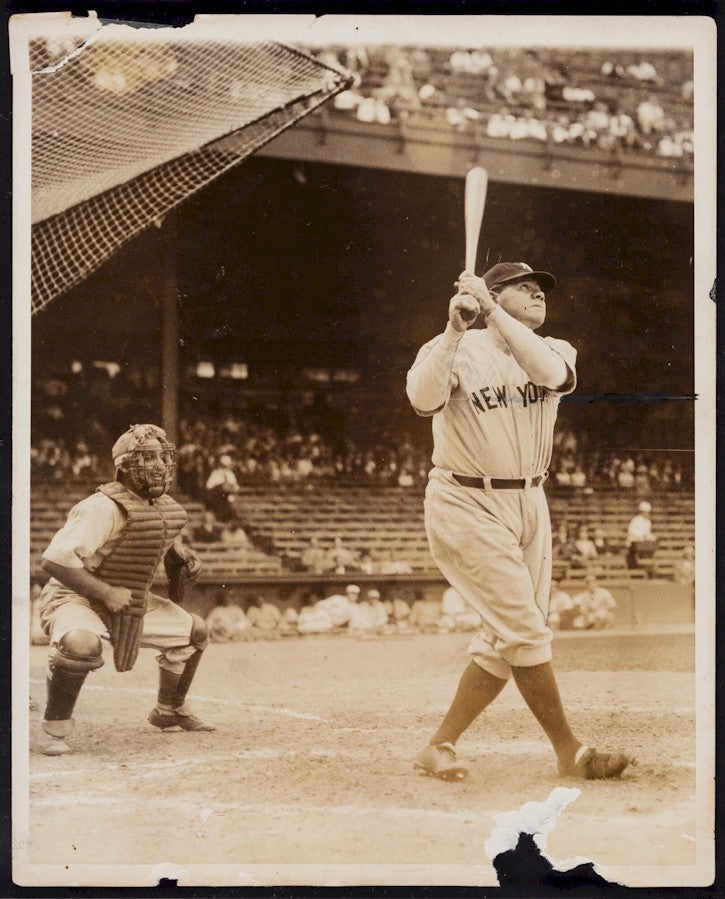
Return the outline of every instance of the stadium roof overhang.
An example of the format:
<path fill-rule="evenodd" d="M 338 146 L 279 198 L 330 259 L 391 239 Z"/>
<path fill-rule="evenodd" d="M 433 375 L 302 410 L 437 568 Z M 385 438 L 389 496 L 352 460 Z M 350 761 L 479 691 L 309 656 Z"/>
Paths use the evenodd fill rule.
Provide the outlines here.
<path fill-rule="evenodd" d="M 692 162 L 655 156 L 636 151 L 615 153 L 569 145 L 558 145 L 531 140 L 514 142 L 489 137 L 478 128 L 461 131 L 435 125 L 423 116 L 410 116 L 407 120 L 387 125 L 357 122 L 324 109 L 307 117 L 262 147 L 257 155 L 295 160 L 368 167 L 462 178 L 473 165 L 484 165 L 493 181 L 534 186 L 688 202 L 693 202 L 694 184 Z M 221 143 L 235 142 L 234 134 Z"/>

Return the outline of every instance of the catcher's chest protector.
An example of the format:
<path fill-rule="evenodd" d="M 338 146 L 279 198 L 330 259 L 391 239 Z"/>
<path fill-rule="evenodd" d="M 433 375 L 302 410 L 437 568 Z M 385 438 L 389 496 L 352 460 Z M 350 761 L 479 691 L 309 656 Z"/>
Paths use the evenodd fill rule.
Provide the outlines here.
<path fill-rule="evenodd" d="M 100 579 L 113 586 L 126 587 L 132 591 L 133 601 L 127 609 L 120 613 L 111 613 L 106 607 L 93 604 L 106 624 L 114 650 L 114 663 L 118 671 L 130 670 L 137 657 L 147 603 L 147 595 L 163 553 L 187 522 L 186 511 L 167 494 L 149 502 L 134 495 L 118 482 L 111 482 L 97 488 L 120 506 L 124 511 L 126 523 L 117 543 L 95 572 Z"/>

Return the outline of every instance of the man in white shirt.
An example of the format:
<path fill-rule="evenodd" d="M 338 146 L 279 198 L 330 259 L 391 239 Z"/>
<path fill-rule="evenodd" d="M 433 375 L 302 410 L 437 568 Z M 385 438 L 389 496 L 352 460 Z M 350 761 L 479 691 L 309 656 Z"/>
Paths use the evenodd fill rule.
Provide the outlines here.
<path fill-rule="evenodd" d="M 586 580 L 586 589 L 575 596 L 573 602 L 577 612 L 574 622 L 574 629 L 600 629 L 611 625 L 614 620 L 614 610 L 616 606 L 616 602 L 611 592 L 607 589 L 599 585 L 595 576 L 591 574 Z"/>
<path fill-rule="evenodd" d="M 643 568 L 649 571 L 653 569 L 654 564 L 653 559 L 656 547 L 656 538 L 652 531 L 651 513 L 652 509 L 650 502 L 644 501 L 639 504 L 638 514 L 633 517 L 628 525 L 626 541 L 627 553 L 627 568 L 632 569 Z"/>
<path fill-rule="evenodd" d="M 157 703 L 147 720 L 158 729 L 181 728 L 188 731 L 214 730 L 191 713 L 186 703 L 186 694 L 209 638 L 203 618 L 150 591 L 159 560 L 163 558 L 171 579 L 182 569 L 192 576 L 201 568 L 198 557 L 176 539 L 187 521 L 186 511 L 167 494 L 174 473 L 175 449 L 162 429 L 154 425 L 134 425 L 117 440 L 112 450 L 117 480 L 103 485 L 72 508 L 63 527 L 54 536 L 43 554 L 42 568 L 51 576 L 41 595 L 41 623 L 50 640 L 48 695 L 42 728 L 46 737 L 41 751 L 51 756 L 71 752 L 67 740 L 73 729 L 72 712 L 87 674 L 103 665 L 101 638 L 110 639 L 114 649 L 114 662 L 119 672 L 132 668 L 140 645 L 158 649 L 159 687 Z"/>

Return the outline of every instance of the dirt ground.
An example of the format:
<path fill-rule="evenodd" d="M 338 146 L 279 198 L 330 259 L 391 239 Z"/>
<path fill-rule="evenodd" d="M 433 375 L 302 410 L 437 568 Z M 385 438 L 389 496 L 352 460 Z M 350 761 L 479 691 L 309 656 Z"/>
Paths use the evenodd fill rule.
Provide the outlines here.
<path fill-rule="evenodd" d="M 471 769 L 466 782 L 446 783 L 415 774 L 410 761 L 447 708 L 466 660 L 467 634 L 458 634 L 354 640 L 343 636 L 210 646 L 191 691 L 194 709 L 219 727 L 215 733 L 157 732 L 145 720 L 154 702 L 156 679 L 154 653 L 143 651 L 132 673 L 117 674 L 111 661 L 89 677 L 77 705 L 73 755 L 51 759 L 34 750 L 41 712 L 31 712 L 29 788 L 29 861 L 40 879 L 55 884 L 64 871 L 82 883 L 149 883 L 159 876 L 177 877 L 180 883 L 447 884 L 492 884 L 497 881 L 483 846 L 498 813 L 513 811 L 529 800 L 544 801 L 556 786 L 580 787 L 582 793 L 566 808 L 548 839 L 547 854 L 559 862 L 579 857 L 594 860 L 604 875 L 628 884 L 684 882 L 696 859 L 694 638 L 690 632 L 654 635 L 558 636 L 555 642 L 555 667 L 574 731 L 598 748 L 634 751 L 639 762 L 618 781 L 581 783 L 559 777 L 548 744 L 511 683 L 459 742 L 459 756 Z M 31 694 L 43 704 L 45 647 L 31 648 Z M 128 875 L 102 866 L 162 866 Z"/>

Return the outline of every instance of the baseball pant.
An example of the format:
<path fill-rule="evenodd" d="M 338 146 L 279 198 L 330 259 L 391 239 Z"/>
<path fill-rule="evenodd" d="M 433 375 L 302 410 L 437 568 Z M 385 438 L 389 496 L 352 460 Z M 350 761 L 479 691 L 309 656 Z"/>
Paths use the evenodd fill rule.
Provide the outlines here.
<path fill-rule="evenodd" d="M 182 673 L 186 661 L 196 650 L 190 645 L 192 618 L 190 614 L 170 600 L 150 593 L 148 597 L 148 607 L 144 616 L 141 646 L 159 650 L 156 660 L 161 667 L 178 674 Z M 109 637 L 105 624 L 86 598 L 67 590 L 58 591 L 52 587 L 46 587 L 50 594 L 41 611 L 41 624 L 50 638 L 51 654 L 63 635 L 73 630 L 89 630 L 105 640 Z"/>
<path fill-rule="evenodd" d="M 432 478 L 428 485 L 425 502 L 425 524 L 432 556 L 446 579 L 481 616 L 483 626 L 470 643 L 469 652 L 477 663 L 496 677 L 506 679 L 511 676 L 511 666 L 532 666 L 550 661 L 552 633 L 547 623 L 551 578 L 551 528 L 547 502 L 542 487 L 517 490 L 486 490 L 455 486 L 440 478 Z"/>

